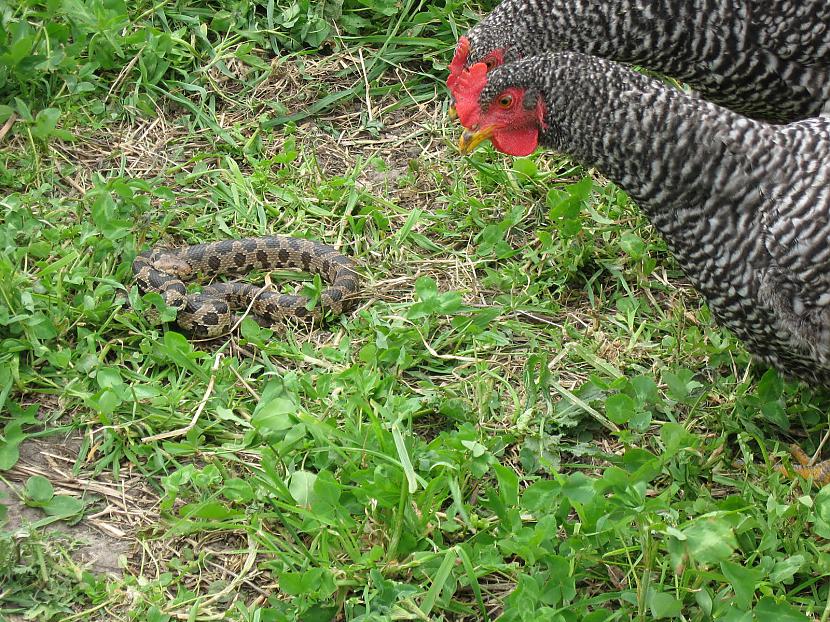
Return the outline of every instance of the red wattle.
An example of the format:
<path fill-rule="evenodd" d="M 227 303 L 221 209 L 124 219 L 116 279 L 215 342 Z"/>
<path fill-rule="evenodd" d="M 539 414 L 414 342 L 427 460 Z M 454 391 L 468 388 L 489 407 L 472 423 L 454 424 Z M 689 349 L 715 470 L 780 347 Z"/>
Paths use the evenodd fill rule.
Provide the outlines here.
<path fill-rule="evenodd" d="M 531 154 L 538 146 L 538 128 L 534 127 L 527 127 L 523 128 L 505 128 L 496 130 L 491 138 L 492 145 L 499 151 L 512 156 L 526 156 Z"/>

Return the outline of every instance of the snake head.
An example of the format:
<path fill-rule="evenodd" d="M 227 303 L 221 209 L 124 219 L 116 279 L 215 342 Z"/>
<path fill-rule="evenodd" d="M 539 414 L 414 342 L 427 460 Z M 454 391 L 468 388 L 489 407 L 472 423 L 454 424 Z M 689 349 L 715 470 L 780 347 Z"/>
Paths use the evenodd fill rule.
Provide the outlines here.
<path fill-rule="evenodd" d="M 164 273 L 177 276 L 179 278 L 185 280 L 192 278 L 195 275 L 193 269 L 189 263 L 182 259 L 173 255 L 163 254 L 153 259 L 152 266 L 157 270 Z"/>

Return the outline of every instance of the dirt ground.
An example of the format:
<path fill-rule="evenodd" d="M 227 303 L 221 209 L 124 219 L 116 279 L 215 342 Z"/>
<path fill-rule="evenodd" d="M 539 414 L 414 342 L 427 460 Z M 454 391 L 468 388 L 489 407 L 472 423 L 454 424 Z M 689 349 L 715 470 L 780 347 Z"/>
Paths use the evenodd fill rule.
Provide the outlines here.
<path fill-rule="evenodd" d="M 0 481 L 0 497 L 8 509 L 8 523 L 5 529 L 23 538 L 31 524 L 48 518 L 42 510 L 28 507 L 21 499 L 20 493 L 30 477 L 39 475 L 49 479 L 57 494 L 74 496 L 89 504 L 86 516 L 78 524 L 70 525 L 63 521 L 57 521 L 45 526 L 45 532 L 53 534 L 58 533 L 66 537 L 72 544 L 72 557 L 79 566 L 97 573 L 119 576 L 134 544 L 133 533 L 137 524 L 144 521 L 147 517 L 136 513 L 136 491 L 129 477 L 114 484 L 106 476 L 90 477 L 73 473 L 73 466 L 80 451 L 82 439 L 76 434 L 55 436 L 24 442 L 20 448 L 20 459 L 14 468 L 4 474 L 10 485 Z"/>

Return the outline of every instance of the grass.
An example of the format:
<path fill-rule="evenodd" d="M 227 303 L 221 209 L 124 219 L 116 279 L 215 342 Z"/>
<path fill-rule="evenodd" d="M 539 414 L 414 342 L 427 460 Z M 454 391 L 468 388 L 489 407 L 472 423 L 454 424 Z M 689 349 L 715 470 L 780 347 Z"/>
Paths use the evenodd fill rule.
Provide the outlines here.
<path fill-rule="evenodd" d="M 0 479 L 7 493 L 0 515 L 0 616 L 13 620 L 279 621 L 484 620 L 830 620 L 830 492 L 777 472 L 791 440 L 815 451 L 827 422 L 828 398 L 754 367 L 738 342 L 715 324 L 635 205 L 612 184 L 552 153 L 512 160 L 487 149 L 459 158 L 442 80 L 456 39 L 487 7 L 458 2 L 236 2 L 77 0 L 60 3 L 0 1 L 0 178 L 4 187 L 0 232 Z M 201 344 L 147 320 L 158 299 L 138 296 L 129 267 L 137 251 L 161 242 L 193 243 L 268 233 L 296 234 L 332 243 L 359 260 L 366 293 L 358 311 L 324 327 L 265 330 L 248 321 L 230 340 Z M 81 558 L 90 548 L 113 554 L 108 573 Z"/>

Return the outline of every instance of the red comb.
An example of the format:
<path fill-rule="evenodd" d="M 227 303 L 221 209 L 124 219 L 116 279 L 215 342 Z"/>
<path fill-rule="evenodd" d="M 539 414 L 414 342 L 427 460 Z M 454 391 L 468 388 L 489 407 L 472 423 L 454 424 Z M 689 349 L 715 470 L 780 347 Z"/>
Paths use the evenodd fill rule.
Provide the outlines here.
<path fill-rule="evenodd" d="M 456 99 L 455 106 L 458 117 L 462 125 L 467 128 L 472 128 L 477 121 L 480 112 L 479 97 L 487 82 L 487 66 L 483 63 L 477 63 L 459 76 L 454 93 Z"/>
<path fill-rule="evenodd" d="M 462 36 L 459 40 L 454 57 L 449 66 L 450 74 L 447 81 L 447 85 L 452 91 L 464 69 L 470 52 L 470 41 L 466 36 Z"/>

